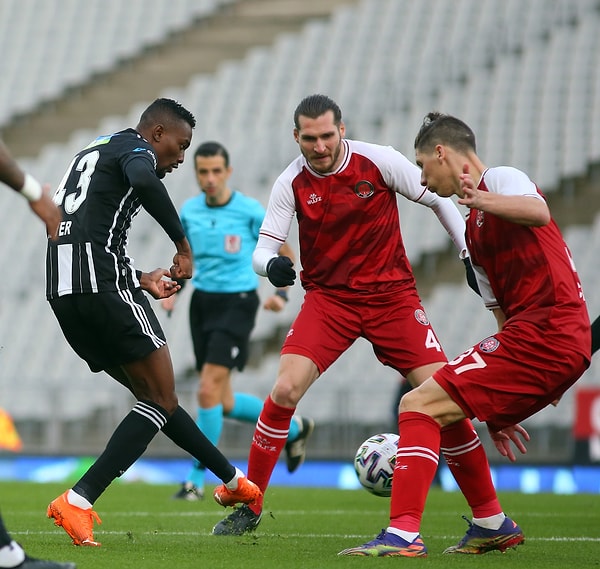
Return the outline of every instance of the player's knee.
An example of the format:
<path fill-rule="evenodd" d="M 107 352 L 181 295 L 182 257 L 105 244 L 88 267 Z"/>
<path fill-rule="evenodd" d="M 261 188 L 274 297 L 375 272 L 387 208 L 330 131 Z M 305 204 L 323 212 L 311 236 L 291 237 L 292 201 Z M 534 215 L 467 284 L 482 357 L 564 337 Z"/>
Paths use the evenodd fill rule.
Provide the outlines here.
<path fill-rule="evenodd" d="M 399 408 L 400 413 L 409 411 L 414 412 L 418 412 L 428 414 L 427 402 L 428 403 L 426 395 L 416 388 L 407 393 L 401 398 Z"/>
<path fill-rule="evenodd" d="M 284 407 L 296 407 L 301 397 L 301 391 L 288 381 L 282 381 L 278 380 L 271 393 L 271 397 L 274 402 Z"/>
<path fill-rule="evenodd" d="M 148 399 L 165 410 L 170 417 L 173 414 L 179 405 L 177 395 L 174 393 L 169 395 L 161 394 L 155 394 L 147 398 Z"/>
<path fill-rule="evenodd" d="M 404 394 L 401 399 L 399 405 L 399 412 L 418 411 L 418 397 L 415 397 L 414 390 Z"/>

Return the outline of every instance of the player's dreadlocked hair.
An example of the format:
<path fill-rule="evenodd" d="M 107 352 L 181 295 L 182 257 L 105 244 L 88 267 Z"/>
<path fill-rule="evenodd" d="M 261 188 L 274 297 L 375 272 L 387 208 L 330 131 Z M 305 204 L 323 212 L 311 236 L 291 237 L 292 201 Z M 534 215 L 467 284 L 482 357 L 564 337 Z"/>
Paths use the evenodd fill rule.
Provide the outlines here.
<path fill-rule="evenodd" d="M 299 121 L 299 117 L 302 116 L 313 119 L 318 118 L 328 111 L 332 111 L 334 116 L 334 125 L 339 126 L 342 120 L 342 113 L 340 108 L 335 101 L 325 95 L 317 94 L 316 94 L 305 97 L 299 104 L 294 113 L 294 124 L 297 129 L 300 129 Z"/>
<path fill-rule="evenodd" d="M 459 152 L 476 151 L 476 146 L 475 135 L 468 125 L 461 120 L 455 117 L 437 112 L 430 112 L 425 117 L 421 127 L 415 139 L 414 146 L 416 150 L 427 152 L 432 151 L 437 144 L 444 144 L 453 147 Z"/>
<path fill-rule="evenodd" d="M 143 127 L 150 127 L 159 122 L 171 120 L 183 120 L 189 124 L 193 129 L 196 125 L 196 119 L 192 113 L 175 100 L 167 98 L 159 98 L 150 104 L 142 114 L 140 118 L 139 125 Z"/>

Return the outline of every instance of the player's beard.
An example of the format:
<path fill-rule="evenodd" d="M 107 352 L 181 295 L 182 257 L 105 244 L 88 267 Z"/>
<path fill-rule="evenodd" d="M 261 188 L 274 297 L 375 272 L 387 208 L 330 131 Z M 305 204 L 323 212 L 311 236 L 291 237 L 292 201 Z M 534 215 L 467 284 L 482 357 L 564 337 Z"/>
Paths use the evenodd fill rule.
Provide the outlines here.
<path fill-rule="evenodd" d="M 342 148 L 342 140 L 341 137 L 337 146 L 332 153 L 329 161 L 327 166 L 323 166 L 315 163 L 314 158 L 318 158 L 321 156 L 313 156 L 313 160 L 305 155 L 309 163 L 314 170 L 319 173 L 324 174 L 332 172 L 334 168 L 338 162 Z"/>

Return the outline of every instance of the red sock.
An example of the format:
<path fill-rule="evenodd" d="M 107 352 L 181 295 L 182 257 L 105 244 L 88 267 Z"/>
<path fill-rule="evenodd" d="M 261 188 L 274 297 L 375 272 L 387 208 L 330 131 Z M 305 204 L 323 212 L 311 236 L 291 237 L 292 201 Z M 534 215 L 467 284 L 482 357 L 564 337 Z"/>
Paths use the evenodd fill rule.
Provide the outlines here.
<path fill-rule="evenodd" d="M 261 491 L 265 492 L 279 456 L 286 443 L 290 424 L 295 408 L 283 407 L 277 404 L 268 396 L 265 402 L 257 423 L 250 450 L 247 477 L 260 487 Z M 261 499 L 255 504 L 249 507 L 258 514 L 262 509 L 263 500 Z"/>
<path fill-rule="evenodd" d="M 440 436 L 440 426 L 434 419 L 423 413 L 409 411 L 400 413 L 399 420 L 399 429 L 400 437 L 392 487 L 390 514 L 390 526 L 402 530 L 412 532 L 419 532 L 421 520 L 428 492 L 435 475 L 439 460 Z"/>
<path fill-rule="evenodd" d="M 470 420 L 464 419 L 441 430 L 441 451 L 457 483 L 471 508 L 474 517 L 481 518 L 499 514 L 502 510 L 491 477 L 490 468 L 485 451 L 477 434 Z"/>

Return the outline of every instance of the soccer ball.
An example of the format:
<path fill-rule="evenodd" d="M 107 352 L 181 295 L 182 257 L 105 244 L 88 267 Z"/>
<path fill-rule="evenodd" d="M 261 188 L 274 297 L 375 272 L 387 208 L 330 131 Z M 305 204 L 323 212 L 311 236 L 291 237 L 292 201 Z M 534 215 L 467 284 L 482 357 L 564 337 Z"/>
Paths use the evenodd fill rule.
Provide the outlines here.
<path fill-rule="evenodd" d="M 396 461 L 396 456 L 399 438 L 398 434 L 388 433 L 373 435 L 362 443 L 355 454 L 354 467 L 360 484 L 367 490 L 376 496 L 387 497 L 391 495 L 393 473 Z"/>

